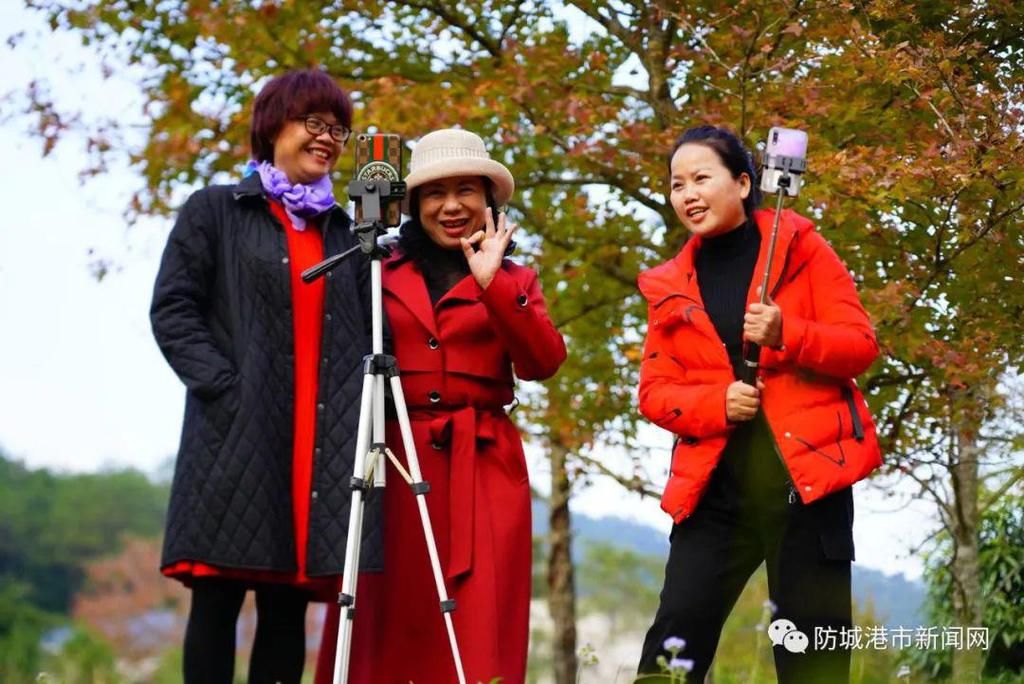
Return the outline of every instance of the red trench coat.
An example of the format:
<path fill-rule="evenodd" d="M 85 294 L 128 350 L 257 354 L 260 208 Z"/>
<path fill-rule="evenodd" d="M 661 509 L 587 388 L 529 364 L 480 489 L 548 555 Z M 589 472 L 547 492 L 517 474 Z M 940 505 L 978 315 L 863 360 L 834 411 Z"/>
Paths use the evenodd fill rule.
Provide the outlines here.
<path fill-rule="evenodd" d="M 470 274 L 432 306 L 422 274 L 412 260 L 395 255 L 383 264 L 384 298 L 421 469 L 431 488 L 426 498 L 449 595 L 458 602 L 453 618 L 467 680 L 473 683 L 499 677 L 507 684 L 525 681 L 531 572 L 531 529 L 530 494 L 521 438 L 502 407 L 513 402 L 513 376 L 534 381 L 552 376 L 567 356 L 564 341 L 549 319 L 535 271 L 506 261 L 486 290 L 482 290 Z M 457 681 L 414 497 L 408 487 L 390 467 L 385 495 L 385 572 L 360 575 L 349 681 L 358 684 L 446 684 Z M 330 608 L 316 681 L 331 682 L 338 608 Z M 388 444 L 405 463 L 397 422 L 388 422 Z"/>

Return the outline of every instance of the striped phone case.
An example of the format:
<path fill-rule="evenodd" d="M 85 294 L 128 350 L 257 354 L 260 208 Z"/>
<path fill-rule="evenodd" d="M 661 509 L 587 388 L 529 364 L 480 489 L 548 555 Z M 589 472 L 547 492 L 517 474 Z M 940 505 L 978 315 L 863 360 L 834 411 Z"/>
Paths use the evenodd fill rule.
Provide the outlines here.
<path fill-rule="evenodd" d="M 355 180 L 387 180 L 396 182 L 402 180 L 402 144 L 400 136 L 396 134 L 359 134 L 356 139 L 355 151 L 356 159 Z M 396 200 L 388 203 L 383 218 L 386 226 L 399 226 L 401 221 L 401 211 L 400 202 Z M 357 199 L 355 210 L 355 221 L 362 221 L 362 212 L 360 204 Z"/>

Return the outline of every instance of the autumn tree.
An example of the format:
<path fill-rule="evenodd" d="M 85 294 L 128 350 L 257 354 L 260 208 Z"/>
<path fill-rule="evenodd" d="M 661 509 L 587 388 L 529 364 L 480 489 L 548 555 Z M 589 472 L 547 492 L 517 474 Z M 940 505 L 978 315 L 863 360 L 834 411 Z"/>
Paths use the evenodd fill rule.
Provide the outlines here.
<path fill-rule="evenodd" d="M 127 538 L 117 554 L 89 562 L 85 567 L 86 583 L 82 591 L 75 597 L 72 615 L 75 620 L 87 625 L 113 646 L 120 657 L 134 661 L 156 656 L 170 643 L 179 643 L 183 634 L 190 595 L 182 584 L 169 580 L 156 571 L 160 564 L 160 539 Z"/>
<path fill-rule="evenodd" d="M 109 62 L 140 72 L 148 134 L 140 145 L 126 147 L 116 121 L 99 121 L 88 130 L 90 168 L 101 172 L 111 155 L 127 154 L 142 178 L 130 215 L 171 213 L 182 188 L 233 175 L 246 154 L 246 124 L 252 95 L 265 78 L 289 67 L 323 67 L 355 94 L 358 126 L 372 125 L 413 138 L 435 127 L 458 124 L 481 133 L 512 169 L 520 189 L 512 208 L 530 232 L 521 249 L 540 269 L 552 314 L 570 343 L 570 360 L 517 414 L 551 457 L 549 599 L 556 626 L 555 678 L 563 684 L 575 678 L 575 611 L 568 502 L 575 486 L 595 472 L 606 472 L 635 491 L 652 492 L 667 463 L 651 461 L 636 439 L 635 384 L 645 309 L 634 285 L 637 271 L 676 253 L 685 237 L 663 194 L 666 150 L 683 127 L 696 123 L 728 124 L 753 146 L 772 124 L 803 128 L 812 133 L 809 182 L 793 207 L 813 217 L 855 274 L 876 325 L 885 355 L 865 380 L 893 466 L 928 492 L 937 480 L 950 485 L 952 516 L 942 518 L 958 540 L 952 563 L 961 590 L 957 617 L 967 626 L 981 620 L 976 541 L 982 478 L 977 437 L 999 403 L 999 371 L 1020 362 L 1022 297 L 1014 287 L 1022 265 L 1021 141 L 1022 19 L 1020 4 L 1007 0 L 917 2 L 793 0 L 678 3 L 665 0 L 565 3 L 424 0 L 221 3 L 208 0 L 179 0 L 150 6 L 123 0 L 30 0 L 59 30 L 76 32 Z M 34 82 L 31 106 L 43 138 L 51 146 L 76 120 Z M 956 439 L 945 466 L 927 475 L 917 455 L 937 459 L 930 436 L 936 419 Z M 967 654 L 953 669 L 967 680 L 981 668 L 976 654 Z M 1020 477 L 1020 467 L 993 474 L 996 491 Z M 620 466 L 607 457 L 611 445 L 636 457 Z"/>

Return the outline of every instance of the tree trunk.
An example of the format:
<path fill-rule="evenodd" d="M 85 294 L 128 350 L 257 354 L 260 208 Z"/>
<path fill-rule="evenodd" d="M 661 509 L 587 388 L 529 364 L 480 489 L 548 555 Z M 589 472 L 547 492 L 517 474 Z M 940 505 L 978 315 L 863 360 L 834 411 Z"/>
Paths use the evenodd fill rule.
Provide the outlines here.
<path fill-rule="evenodd" d="M 548 597 L 549 609 L 554 625 L 552 646 L 555 684 L 571 684 L 575 683 L 578 666 L 576 652 L 576 618 L 574 569 L 571 554 L 572 531 L 569 504 L 571 485 L 566 467 L 567 450 L 554 441 L 551 447 L 551 491 L 549 516 L 550 552 L 548 566 Z"/>
<path fill-rule="evenodd" d="M 952 670 L 952 682 L 980 682 L 984 663 L 985 651 L 976 647 L 968 649 L 966 635 L 967 627 L 983 627 L 983 601 L 979 557 L 979 450 L 976 440 L 976 426 L 966 419 L 957 429 L 956 463 L 952 465 L 951 470 L 954 499 L 953 533 L 954 541 L 954 556 L 951 568 L 954 583 L 953 606 L 958 624 L 964 628 L 965 635 L 962 647 L 953 651 Z"/>

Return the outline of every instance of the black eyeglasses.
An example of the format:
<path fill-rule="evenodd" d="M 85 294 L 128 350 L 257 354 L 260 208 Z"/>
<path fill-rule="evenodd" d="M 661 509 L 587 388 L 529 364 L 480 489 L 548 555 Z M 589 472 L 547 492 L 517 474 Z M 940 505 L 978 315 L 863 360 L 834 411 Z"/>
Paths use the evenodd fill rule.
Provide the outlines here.
<path fill-rule="evenodd" d="M 345 144 L 351 135 L 351 131 L 346 127 L 340 124 L 331 125 L 316 116 L 308 115 L 294 118 L 303 121 L 306 131 L 313 136 L 319 136 L 328 131 L 331 138 L 338 143 Z"/>

